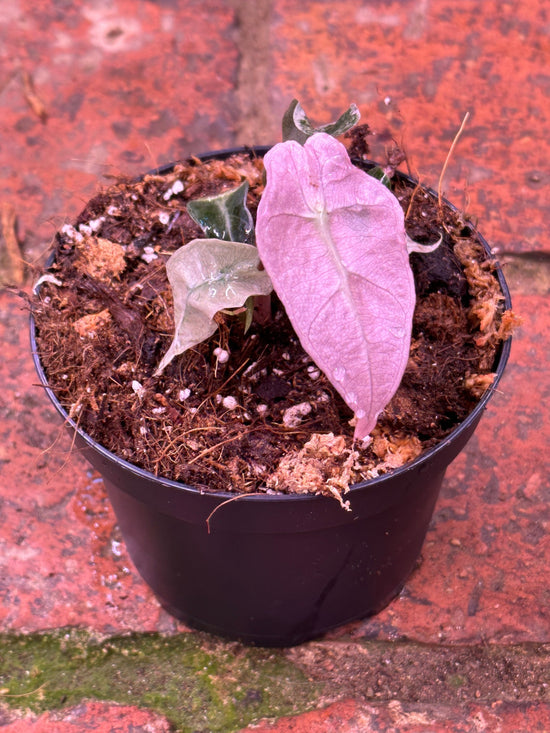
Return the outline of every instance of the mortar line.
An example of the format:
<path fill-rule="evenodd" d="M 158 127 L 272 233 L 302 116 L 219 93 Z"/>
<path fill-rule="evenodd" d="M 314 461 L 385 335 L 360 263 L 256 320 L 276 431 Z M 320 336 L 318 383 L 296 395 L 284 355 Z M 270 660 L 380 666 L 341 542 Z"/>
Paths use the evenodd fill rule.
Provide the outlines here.
<path fill-rule="evenodd" d="M 272 0 L 231 0 L 231 4 L 234 9 L 238 33 L 236 42 L 240 57 L 236 90 L 239 109 L 239 116 L 235 126 L 236 140 L 238 144 L 253 145 L 275 142 L 277 134 L 271 112 L 272 104 L 270 89 L 270 61 L 271 57 L 270 26 L 272 14 Z"/>

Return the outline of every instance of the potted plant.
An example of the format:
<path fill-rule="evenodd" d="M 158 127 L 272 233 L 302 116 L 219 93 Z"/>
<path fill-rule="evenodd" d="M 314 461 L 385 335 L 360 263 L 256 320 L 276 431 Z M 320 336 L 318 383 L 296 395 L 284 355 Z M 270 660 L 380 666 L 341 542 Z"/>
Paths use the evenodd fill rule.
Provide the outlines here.
<path fill-rule="evenodd" d="M 120 181 L 93 197 L 75 223 L 57 233 L 54 252 L 38 289 L 30 331 L 37 372 L 52 402 L 75 435 L 75 443 L 102 476 L 133 563 L 167 610 L 195 627 L 251 643 L 277 646 L 300 643 L 342 623 L 379 611 L 398 593 L 417 561 L 446 468 L 468 441 L 505 367 L 514 318 L 505 281 L 482 236 L 445 201 L 395 171 L 402 157 L 393 151 L 385 167 L 365 161 L 367 126 L 354 127 L 359 115 L 354 105 L 334 124 L 314 130 L 299 104 L 293 101 L 283 122 L 285 141 L 271 148 L 213 153 L 159 169 L 136 181 Z M 348 148 L 334 138 L 346 131 Z"/>

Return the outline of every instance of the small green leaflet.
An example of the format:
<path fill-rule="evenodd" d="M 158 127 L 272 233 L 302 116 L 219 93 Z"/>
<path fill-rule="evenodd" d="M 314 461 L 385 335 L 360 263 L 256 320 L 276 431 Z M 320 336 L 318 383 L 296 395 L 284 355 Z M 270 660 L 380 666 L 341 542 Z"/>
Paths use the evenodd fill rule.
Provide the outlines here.
<path fill-rule="evenodd" d="M 239 187 L 215 196 L 190 201 L 187 206 L 188 211 L 191 216 L 202 228 L 206 236 L 227 241 L 233 241 L 254 244 L 254 226 L 252 216 L 246 205 L 246 201 L 248 190 L 248 184 L 245 180 Z M 248 331 L 252 322 L 254 313 L 254 299 L 251 295 L 247 300 L 244 306 L 246 310 L 244 332 Z"/>
<path fill-rule="evenodd" d="M 335 137 L 342 135 L 354 126 L 360 120 L 360 114 L 356 105 L 352 104 L 335 122 L 324 125 L 318 128 L 314 128 L 298 100 L 294 99 L 284 114 L 282 124 L 282 133 L 283 141 L 294 140 L 303 145 L 309 137 L 316 133 L 323 132 Z"/>
<path fill-rule="evenodd" d="M 246 205 L 246 199 L 248 191 L 248 182 L 244 181 L 239 187 L 216 196 L 189 201 L 187 205 L 188 212 L 195 222 L 199 224 L 207 237 L 228 241 L 237 242 L 252 243 L 254 239 L 254 229 L 252 216 Z"/>

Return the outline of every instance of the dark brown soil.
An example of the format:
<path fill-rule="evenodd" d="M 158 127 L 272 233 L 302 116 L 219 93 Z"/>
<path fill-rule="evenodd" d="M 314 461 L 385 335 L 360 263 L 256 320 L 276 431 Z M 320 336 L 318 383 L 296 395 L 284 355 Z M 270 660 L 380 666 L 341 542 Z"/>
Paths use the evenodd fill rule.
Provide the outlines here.
<path fill-rule="evenodd" d="M 72 418 L 95 440 L 127 460 L 150 471 L 206 490 L 265 491 L 342 491 L 351 483 L 391 470 L 435 444 L 467 416 L 492 382 L 495 357 L 500 342 L 509 335 L 513 314 L 503 312 L 502 295 L 490 261 L 470 224 L 424 191 L 397 181 L 395 191 L 406 213 L 408 233 L 416 241 L 433 242 L 443 232 L 443 244 L 432 254 L 410 256 L 418 292 L 409 364 L 400 388 L 380 418 L 369 446 L 353 445 L 352 413 L 302 349 L 279 302 L 273 297 L 271 319 L 259 318 L 245 335 L 242 316 L 219 315 L 219 330 L 211 339 L 174 360 L 159 378 L 152 376 L 173 337 L 172 301 L 164 264 L 171 252 L 202 233 L 186 212 L 186 201 L 237 186 L 245 176 L 250 184 L 248 204 L 254 215 L 263 187 L 263 162 L 244 153 L 226 161 L 184 162 L 165 175 L 147 175 L 141 182 L 119 181 L 92 198 L 73 226 L 57 233 L 51 274 L 57 282 L 43 282 L 35 307 L 40 357 L 54 391 Z M 176 179 L 184 182 L 184 191 L 168 197 L 166 193 Z"/>

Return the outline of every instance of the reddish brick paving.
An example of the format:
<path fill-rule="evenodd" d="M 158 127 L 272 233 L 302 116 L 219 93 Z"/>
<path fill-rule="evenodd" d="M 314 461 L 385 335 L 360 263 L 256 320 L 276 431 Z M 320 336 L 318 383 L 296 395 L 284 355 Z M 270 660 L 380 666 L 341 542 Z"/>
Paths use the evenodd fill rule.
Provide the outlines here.
<path fill-rule="evenodd" d="M 2 724 L 1 718 L 2 733 L 84 733 L 89 730 L 95 733 L 170 733 L 171 728 L 168 722 L 161 716 L 150 711 L 140 710 L 130 706 L 120 706 L 99 702 L 83 702 L 82 704 L 58 713 L 45 713 L 39 716 L 29 715 Z"/>
<path fill-rule="evenodd" d="M 234 42 L 235 16 L 230 3 L 202 2 L 164 3 L 144 2 L 138 6 L 131 0 L 111 2 L 59 2 L 22 0 L 2 9 L 0 24 L 0 138 L 2 142 L 1 166 L 4 195 L 17 205 L 22 236 L 33 251 L 43 250 L 60 224 L 77 213 L 103 175 L 133 175 L 188 154 L 233 143 L 237 111 L 234 86 L 239 55 Z M 36 95 L 44 107 L 43 120 L 31 106 L 25 83 L 26 76 L 31 78 Z"/>
<path fill-rule="evenodd" d="M 333 704 L 324 709 L 289 718 L 283 718 L 276 722 L 257 723 L 243 731 L 259 733 L 333 733 L 337 731 L 352 731 L 374 733 L 470 733 L 474 731 L 497 731 L 501 733 L 534 733 L 550 730 L 550 709 L 546 705 L 498 703 L 489 706 L 470 704 L 459 710 L 437 705 L 402 704 L 398 701 L 375 705 L 362 704 L 352 699 Z M 28 716 L 2 725 L 2 733 L 83 733 L 88 730 L 97 733 L 170 733 L 171 729 L 167 721 L 159 715 L 127 706 L 116 706 L 105 703 L 85 703 L 60 713 L 46 713 L 39 716 Z"/>
<path fill-rule="evenodd" d="M 378 151 L 393 137 L 404 142 L 416 171 L 432 185 L 436 185 L 449 145 L 467 110 L 471 117 L 445 178 L 445 188 L 454 202 L 478 217 L 489 240 L 505 249 L 539 250 L 547 246 L 541 232 L 546 231 L 550 148 L 545 126 L 549 113 L 549 81 L 543 70 L 548 54 L 548 10 L 543 0 L 522 3 L 515 0 L 466 0 L 461 2 L 417 0 L 357 3 L 351 0 L 335 3 L 282 1 L 274 3 L 272 56 L 274 88 L 269 90 L 275 108 L 281 108 L 289 97 L 297 96 L 318 120 L 325 118 L 327 107 L 334 111 L 355 100 L 382 138 Z"/>
<path fill-rule="evenodd" d="M 550 89 L 550 14 L 544 1 L 411 0 L 369 3 L 273 0 L 259 9 L 253 0 L 61 2 L 21 0 L 4 6 L 0 15 L 0 203 L 14 206 L 26 262 L 40 264 L 55 228 L 76 215 L 102 175 L 135 174 L 171 159 L 240 142 L 276 142 L 279 119 L 290 98 L 297 95 L 317 122 L 327 121 L 355 100 L 376 132 L 372 147 L 379 157 L 393 136 L 407 145 L 413 168 L 434 187 L 450 144 L 466 111 L 472 116 L 449 165 L 443 186 L 450 198 L 480 221 L 483 234 L 502 252 L 548 252 Z M 514 308 L 524 318 L 506 374 L 471 444 L 450 468 L 423 551 L 421 563 L 399 598 L 377 617 L 335 631 L 330 637 L 391 640 L 406 638 L 435 643 L 550 642 L 549 547 L 549 400 L 550 318 L 547 287 L 511 282 Z M 0 631 L 24 633 L 75 624 L 101 633 L 186 630 L 161 609 L 130 563 L 99 479 L 75 453 L 37 383 L 29 353 L 26 309 L 14 295 L 0 293 L 0 498 Z M 408 707 L 397 703 L 376 707 L 349 700 L 319 711 L 255 728 L 259 731 L 391 731 L 550 730 L 549 706 L 471 705 L 460 710 Z M 165 730 L 153 714 L 116 728 L 111 708 L 87 703 L 57 721 L 53 714 L 3 724 L 5 732 L 87 730 L 88 720 L 99 715 L 96 730 Z"/>
<path fill-rule="evenodd" d="M 27 632 L 79 624 L 107 633 L 125 630 L 174 630 L 174 624 L 153 599 L 150 592 L 133 569 L 115 528 L 113 514 L 105 496 L 101 482 L 75 453 L 61 423 L 53 418 L 46 396 L 40 388 L 29 357 L 28 314 L 16 298 L 2 293 L 1 297 L 0 330 L 5 357 L 0 367 L 2 390 L 0 409 L 3 436 L 1 462 L 2 526 L 0 563 L 3 591 L 0 602 L 1 629 Z"/>
<path fill-rule="evenodd" d="M 534 705 L 496 703 L 490 707 L 481 705 L 471 704 L 458 709 L 439 705 L 402 704 L 397 700 L 381 705 L 362 704 L 352 700 L 334 703 L 325 709 L 289 718 L 283 718 L 276 722 L 256 725 L 245 730 L 257 733 L 332 733 L 336 731 L 351 731 L 361 733 L 455 733 L 471 733 L 475 731 L 488 731 L 502 733 L 531 733 L 550 730 L 550 707 L 543 705 Z"/>

